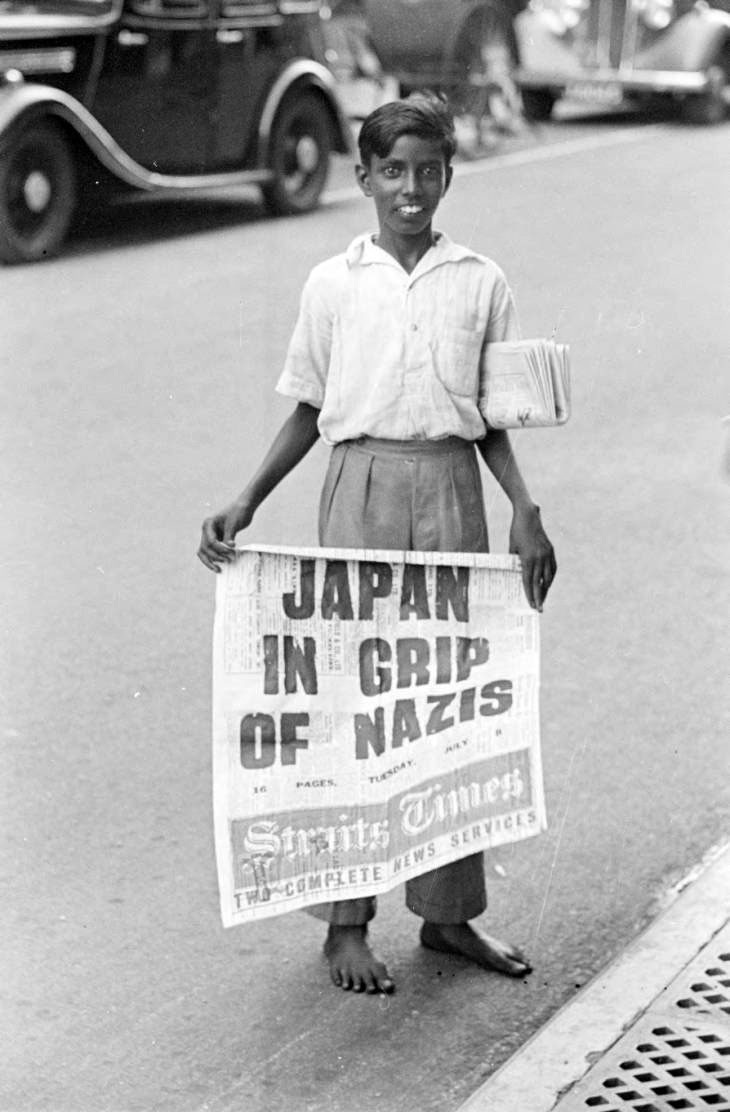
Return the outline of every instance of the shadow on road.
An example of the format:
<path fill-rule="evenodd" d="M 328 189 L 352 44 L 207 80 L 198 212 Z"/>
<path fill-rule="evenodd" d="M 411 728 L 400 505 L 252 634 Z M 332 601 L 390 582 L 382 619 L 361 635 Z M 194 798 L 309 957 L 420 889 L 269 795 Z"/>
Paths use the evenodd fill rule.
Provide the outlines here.
<path fill-rule="evenodd" d="M 82 255 L 161 241 L 206 231 L 217 231 L 266 219 L 274 219 L 265 212 L 262 201 L 255 193 L 241 190 L 239 196 L 232 197 L 230 189 L 225 193 L 164 196 L 130 195 L 113 197 L 105 204 L 78 214 L 63 253 L 66 257 Z"/>

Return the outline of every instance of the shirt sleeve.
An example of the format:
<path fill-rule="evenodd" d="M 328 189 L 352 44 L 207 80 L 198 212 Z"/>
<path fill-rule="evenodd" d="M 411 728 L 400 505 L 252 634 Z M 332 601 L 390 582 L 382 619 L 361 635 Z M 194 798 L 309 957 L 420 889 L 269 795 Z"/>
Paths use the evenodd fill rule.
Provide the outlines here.
<path fill-rule="evenodd" d="M 513 295 L 511 290 L 503 273 L 498 270 L 493 289 L 485 342 L 495 342 L 519 340 L 521 336 L 519 321 Z"/>
<path fill-rule="evenodd" d="M 289 344 L 282 373 L 276 385 L 278 393 L 321 409 L 324 401 L 332 345 L 333 313 L 328 307 L 322 284 L 314 271 L 309 277 L 302 292 L 298 317 Z"/>

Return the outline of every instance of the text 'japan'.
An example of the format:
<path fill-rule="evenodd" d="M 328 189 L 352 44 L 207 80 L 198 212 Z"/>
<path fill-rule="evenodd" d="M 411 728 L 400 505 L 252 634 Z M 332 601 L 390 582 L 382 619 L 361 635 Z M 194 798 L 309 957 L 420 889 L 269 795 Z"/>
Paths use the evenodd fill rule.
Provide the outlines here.
<path fill-rule="evenodd" d="M 489 661 L 490 649 L 488 637 L 447 634 L 431 636 L 364 637 L 358 652 L 358 678 L 361 695 L 375 699 L 394 691 L 398 697 L 351 715 L 355 758 L 363 761 L 464 723 L 505 713 L 512 706 L 512 681 L 505 678 L 479 684 L 478 669 Z M 394 571 L 391 563 L 326 560 L 321 586 L 318 592 L 315 560 L 302 559 L 297 589 L 281 595 L 283 615 L 291 621 L 305 621 L 317 614 L 324 620 L 345 622 L 373 620 L 378 600 L 393 606 Z M 405 564 L 397 597 L 397 621 L 406 624 L 422 621 L 468 623 L 470 568 L 438 566 L 431 586 L 424 566 Z M 242 768 L 249 770 L 268 768 L 278 760 L 283 765 L 296 765 L 298 753 L 308 748 L 309 712 L 282 711 L 278 716 L 262 712 L 245 714 L 240 723 L 240 752 Z M 263 693 L 270 696 L 304 694 L 315 698 L 319 691 L 316 637 L 266 633 L 263 637 Z M 427 685 L 431 690 L 419 707 L 415 699 L 399 693 Z"/>

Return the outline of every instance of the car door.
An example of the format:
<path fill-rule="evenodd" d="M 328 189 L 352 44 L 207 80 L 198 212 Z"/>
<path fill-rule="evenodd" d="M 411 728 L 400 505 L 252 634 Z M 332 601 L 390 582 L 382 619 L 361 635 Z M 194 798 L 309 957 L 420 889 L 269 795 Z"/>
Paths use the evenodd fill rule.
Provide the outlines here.
<path fill-rule="evenodd" d="M 95 98 L 94 110 L 99 121 L 128 155 L 150 170 L 162 173 L 198 174 L 209 170 L 212 144 L 212 114 L 215 83 L 214 64 L 214 28 L 210 0 L 127 0 L 121 20 L 108 44 Z"/>
<path fill-rule="evenodd" d="M 252 160 L 248 156 L 254 147 L 258 118 L 265 93 L 273 83 L 283 64 L 284 19 L 275 0 L 213 0 L 215 25 L 213 40 L 213 68 L 215 76 L 212 117 L 212 163 L 219 170 L 241 168 Z"/>

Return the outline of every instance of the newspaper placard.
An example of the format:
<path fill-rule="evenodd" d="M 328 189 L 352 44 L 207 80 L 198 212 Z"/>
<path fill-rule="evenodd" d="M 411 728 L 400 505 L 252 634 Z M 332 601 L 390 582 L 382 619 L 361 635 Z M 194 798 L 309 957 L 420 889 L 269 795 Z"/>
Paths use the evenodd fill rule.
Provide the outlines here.
<path fill-rule="evenodd" d="M 319 903 L 382 892 L 409 878 L 484 848 L 527 838 L 546 828 L 539 746 L 539 620 L 525 600 L 517 558 L 507 556 L 259 547 L 243 549 L 218 577 L 214 639 L 213 742 L 214 820 L 222 919 L 226 927 Z"/>

